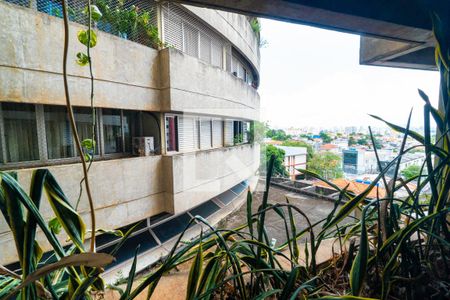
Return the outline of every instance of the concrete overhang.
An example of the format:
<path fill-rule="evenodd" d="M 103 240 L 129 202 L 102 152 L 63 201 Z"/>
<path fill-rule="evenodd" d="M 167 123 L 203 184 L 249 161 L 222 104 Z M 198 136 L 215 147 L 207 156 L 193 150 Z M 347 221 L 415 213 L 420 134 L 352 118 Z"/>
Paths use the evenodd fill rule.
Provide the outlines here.
<path fill-rule="evenodd" d="M 360 60 L 361 64 L 434 70 L 434 41 L 431 33 L 432 25 L 429 12 L 430 7 L 437 11 L 450 11 L 450 5 L 449 1 L 424 0 L 319 0 L 171 0 L 171 1 L 224 10 L 245 14 L 312 26 L 316 27 L 361 35 L 361 43 Z"/>

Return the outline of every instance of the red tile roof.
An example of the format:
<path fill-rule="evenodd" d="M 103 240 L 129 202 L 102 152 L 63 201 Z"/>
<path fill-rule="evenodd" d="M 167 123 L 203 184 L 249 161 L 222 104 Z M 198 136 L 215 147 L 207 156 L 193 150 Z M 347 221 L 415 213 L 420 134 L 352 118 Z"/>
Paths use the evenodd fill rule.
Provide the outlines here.
<path fill-rule="evenodd" d="M 323 150 L 330 150 L 338 148 L 338 146 L 333 144 L 325 144 L 321 145 L 320 149 Z"/>
<path fill-rule="evenodd" d="M 346 186 L 348 191 L 356 195 L 360 194 L 367 189 L 369 185 L 368 184 L 360 183 L 353 181 L 341 178 L 330 181 L 341 189 L 344 189 Z M 383 198 L 386 194 L 386 190 L 383 188 L 376 187 L 372 188 L 367 196 L 367 198 L 377 198 L 377 192 L 379 198 Z M 320 181 L 315 183 L 314 182 L 314 186 L 318 186 L 328 188 L 333 188 L 325 182 Z"/>

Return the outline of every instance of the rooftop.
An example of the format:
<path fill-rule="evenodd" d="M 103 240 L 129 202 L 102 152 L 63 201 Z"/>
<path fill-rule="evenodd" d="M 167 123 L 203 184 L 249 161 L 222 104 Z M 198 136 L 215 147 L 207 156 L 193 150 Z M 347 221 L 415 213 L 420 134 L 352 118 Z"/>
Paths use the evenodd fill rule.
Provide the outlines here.
<path fill-rule="evenodd" d="M 369 184 L 363 183 L 341 178 L 337 179 L 330 181 L 337 186 L 341 189 L 343 189 L 347 187 L 347 191 L 357 195 L 360 194 L 368 188 Z M 376 187 L 372 188 L 367 196 L 367 198 L 377 198 L 377 194 L 379 198 L 383 198 L 386 194 L 386 190 L 384 188 Z M 320 181 L 313 184 L 317 186 L 328 188 L 333 188 L 328 184 Z"/>
<path fill-rule="evenodd" d="M 307 148 L 305 147 L 298 147 L 286 146 L 282 146 L 276 145 L 277 148 L 284 150 L 285 154 L 285 156 L 293 156 L 302 155 L 306 155 L 307 152 Z"/>

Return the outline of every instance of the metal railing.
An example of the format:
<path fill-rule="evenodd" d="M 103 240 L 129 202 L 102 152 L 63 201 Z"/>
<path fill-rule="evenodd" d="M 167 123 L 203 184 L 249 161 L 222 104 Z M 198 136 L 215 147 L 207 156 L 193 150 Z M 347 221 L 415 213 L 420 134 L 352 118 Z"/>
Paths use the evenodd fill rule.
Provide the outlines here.
<path fill-rule="evenodd" d="M 91 3 L 96 5 L 100 11 L 102 15 L 101 19 L 97 22 L 93 22 L 93 27 L 104 32 L 112 34 L 150 47 L 157 48 L 159 44 L 159 39 L 156 14 L 156 3 L 151 0 L 93 0 Z M 62 8 L 62 1 L 58 0 L 5 0 L 3 1 L 30 8 L 49 15 L 61 18 L 63 17 Z M 68 14 L 69 20 L 83 25 L 88 25 L 88 13 L 87 11 L 88 1 L 84 0 L 68 0 Z"/>

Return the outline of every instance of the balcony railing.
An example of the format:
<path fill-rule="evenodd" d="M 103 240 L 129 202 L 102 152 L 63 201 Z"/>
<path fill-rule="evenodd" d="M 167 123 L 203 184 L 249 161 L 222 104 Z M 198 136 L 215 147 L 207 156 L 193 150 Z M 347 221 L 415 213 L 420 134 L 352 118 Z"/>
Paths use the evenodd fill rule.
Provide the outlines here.
<path fill-rule="evenodd" d="M 156 5 L 154 1 L 148 0 L 127 0 L 123 1 L 111 0 L 97 0 L 95 3 L 102 15 L 101 19 L 93 25 L 99 30 L 108 33 L 157 49 L 159 43 L 157 22 L 156 15 Z M 30 8 L 49 15 L 61 18 L 63 17 L 62 5 L 61 1 L 47 0 L 5 0 L 3 1 Z M 68 0 L 68 20 L 84 25 L 88 25 L 87 1 L 77 0 Z"/>

